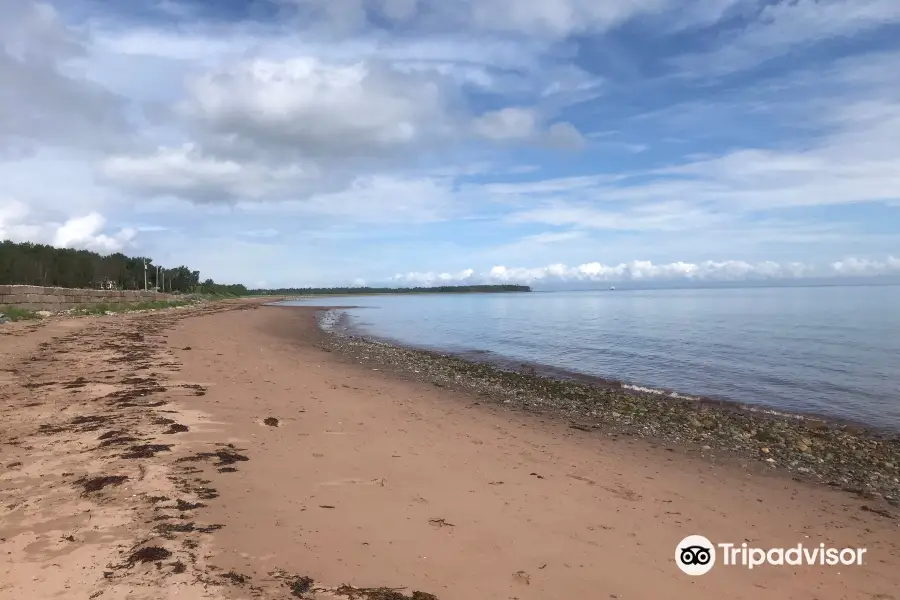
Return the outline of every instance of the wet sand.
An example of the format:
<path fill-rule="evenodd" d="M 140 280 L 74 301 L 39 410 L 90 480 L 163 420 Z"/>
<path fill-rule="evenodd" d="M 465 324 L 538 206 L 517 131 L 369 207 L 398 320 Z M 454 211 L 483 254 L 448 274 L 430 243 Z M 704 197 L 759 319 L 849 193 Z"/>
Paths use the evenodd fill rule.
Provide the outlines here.
<path fill-rule="evenodd" d="M 146 314 L 7 325 L 0 329 L 0 557 L 0 598 L 214 598 L 365 597 L 352 588 L 400 588 L 407 598 L 417 590 L 444 600 L 582 598 L 695 598 L 900 599 L 900 527 L 890 509 L 837 489 L 793 479 L 758 465 L 630 436 L 572 429 L 566 420 L 509 409 L 486 398 L 436 385 L 331 351 L 310 309 L 232 303 Z M 702 577 L 683 576 L 673 561 L 676 544 L 688 534 L 701 534 L 713 540 L 770 547 L 803 545 L 868 548 L 865 565 L 849 567 L 717 567 Z"/>

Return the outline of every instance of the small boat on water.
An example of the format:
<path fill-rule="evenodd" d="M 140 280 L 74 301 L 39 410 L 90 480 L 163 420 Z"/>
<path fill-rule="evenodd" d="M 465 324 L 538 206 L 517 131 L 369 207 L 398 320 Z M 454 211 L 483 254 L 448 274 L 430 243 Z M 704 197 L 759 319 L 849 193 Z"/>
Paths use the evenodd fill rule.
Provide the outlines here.
<path fill-rule="evenodd" d="M 609 289 L 611 290 L 609 291 L 614 291 L 616 289 L 614 285 L 611 285 Z"/>

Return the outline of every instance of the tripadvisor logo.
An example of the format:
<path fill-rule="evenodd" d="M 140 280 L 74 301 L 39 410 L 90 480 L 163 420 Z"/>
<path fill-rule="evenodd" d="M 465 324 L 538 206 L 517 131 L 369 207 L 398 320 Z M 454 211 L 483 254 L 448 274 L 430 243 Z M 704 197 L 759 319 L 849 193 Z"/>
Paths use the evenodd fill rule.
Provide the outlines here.
<path fill-rule="evenodd" d="M 716 548 L 706 537 L 699 535 L 690 535 L 683 539 L 676 548 L 675 556 L 676 564 L 686 575 L 697 576 L 705 574 L 716 564 Z"/>
<path fill-rule="evenodd" d="M 680 541 L 675 550 L 675 561 L 680 570 L 688 575 L 695 576 L 707 574 L 718 562 L 724 566 L 752 569 L 763 566 L 842 566 L 862 565 L 866 548 L 830 548 L 821 543 L 816 546 L 805 546 L 801 544 L 787 548 L 770 548 L 766 549 L 750 546 L 745 542 L 740 544 L 726 543 L 713 544 L 708 538 L 700 535 L 690 535 Z"/>

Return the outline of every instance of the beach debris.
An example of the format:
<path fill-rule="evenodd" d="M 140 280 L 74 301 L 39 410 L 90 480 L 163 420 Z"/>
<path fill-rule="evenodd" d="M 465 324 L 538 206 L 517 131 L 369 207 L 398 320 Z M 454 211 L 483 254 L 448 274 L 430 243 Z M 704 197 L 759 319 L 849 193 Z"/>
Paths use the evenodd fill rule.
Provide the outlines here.
<path fill-rule="evenodd" d="M 235 452 L 234 446 L 229 445 L 229 448 L 217 450 L 217 451 L 211 454 L 218 458 L 219 462 L 215 463 L 215 466 L 226 466 L 234 464 L 237 462 L 245 462 L 250 460 L 247 456 Z"/>
<path fill-rule="evenodd" d="M 263 421 L 265 425 L 273 427 L 278 427 L 279 425 L 279 419 L 274 417 L 267 417 Z"/>
<path fill-rule="evenodd" d="M 126 566 L 130 568 L 139 563 L 146 563 L 162 561 L 170 557 L 172 553 L 168 550 L 162 547 L 156 546 L 148 546 L 135 551 L 129 556 Z"/>
<path fill-rule="evenodd" d="M 433 518 L 429 519 L 429 523 L 434 526 L 438 528 L 449 527 L 455 527 L 455 525 L 446 521 L 445 519 L 441 518 Z"/>
<path fill-rule="evenodd" d="M 165 434 L 174 434 L 184 432 L 189 432 L 189 427 L 183 424 L 173 423 L 167 430 L 162 433 Z"/>
<path fill-rule="evenodd" d="M 218 467 L 228 466 L 240 462 L 250 461 L 248 457 L 238 453 L 232 443 L 214 452 L 203 452 L 179 458 L 174 462 L 188 462 L 205 460 L 211 458 L 217 458 L 219 461 L 213 464 Z"/>
<path fill-rule="evenodd" d="M 314 580 L 306 575 L 301 577 L 297 577 L 286 584 L 291 590 L 292 596 L 301 597 L 305 594 L 309 593 L 313 589 Z"/>
<path fill-rule="evenodd" d="M 71 382 L 67 383 L 62 386 L 67 389 L 71 389 L 80 388 L 85 386 L 89 383 L 88 380 L 80 376 Z"/>
<path fill-rule="evenodd" d="M 587 432 L 591 432 L 600 427 L 598 426 L 589 424 L 577 423 L 570 423 L 569 428 Z"/>
<path fill-rule="evenodd" d="M 862 505 L 861 510 L 882 516 L 891 519 L 895 519 L 896 515 L 887 510 L 875 507 L 871 507 L 867 505 Z"/>
<path fill-rule="evenodd" d="M 218 575 L 221 577 L 230 580 L 234 584 L 239 585 L 243 585 L 250 578 L 242 574 L 237 573 L 234 571 L 230 571 L 227 573 Z"/>
<path fill-rule="evenodd" d="M 530 585 L 530 576 L 526 571 L 521 570 L 513 573 L 513 579 L 518 582 L 526 585 Z"/>
<path fill-rule="evenodd" d="M 82 478 L 74 482 L 78 485 L 82 486 L 84 490 L 83 495 L 98 491 L 108 486 L 117 486 L 128 480 L 128 477 L 123 475 L 116 475 L 114 476 L 100 476 L 89 478 Z"/>
<path fill-rule="evenodd" d="M 330 590 L 334 595 L 343 596 L 353 600 L 439 600 L 434 595 L 418 591 L 415 591 L 409 596 L 402 593 L 402 588 L 389 588 L 385 587 L 375 588 L 357 588 L 347 585 L 343 585 L 334 590 Z"/>
<path fill-rule="evenodd" d="M 539 479 L 544 479 L 544 477 L 535 472 L 530 473 L 531 476 L 534 476 Z"/>
<path fill-rule="evenodd" d="M 10 322 L 10 319 L 4 313 L 0 313 L 0 324 L 5 324 Z"/>
<path fill-rule="evenodd" d="M 163 523 L 155 527 L 155 531 L 159 533 L 164 537 L 169 539 L 173 539 L 173 533 L 185 533 L 194 531 L 195 529 L 194 523 L 190 522 L 185 523 Z"/>
<path fill-rule="evenodd" d="M 138 438 L 125 435 L 116 435 L 120 432 L 109 432 L 98 438 L 103 440 L 99 446 L 100 448 L 107 447 L 114 445 L 122 445 L 138 441 Z M 116 437 L 113 437 L 108 434 L 114 434 Z"/>
<path fill-rule="evenodd" d="M 335 506 L 331 505 L 319 505 L 320 508 L 327 509 L 332 509 L 336 508 Z"/>
<path fill-rule="evenodd" d="M 127 459 L 148 458 L 154 457 L 157 453 L 171 450 L 171 445 L 163 444 L 142 444 L 138 445 L 133 445 L 126 453 L 121 455 L 121 458 Z"/>
<path fill-rule="evenodd" d="M 189 502 L 182 499 L 178 499 L 175 508 L 180 511 L 192 510 L 205 507 L 206 505 L 202 503 L 198 502 Z"/>

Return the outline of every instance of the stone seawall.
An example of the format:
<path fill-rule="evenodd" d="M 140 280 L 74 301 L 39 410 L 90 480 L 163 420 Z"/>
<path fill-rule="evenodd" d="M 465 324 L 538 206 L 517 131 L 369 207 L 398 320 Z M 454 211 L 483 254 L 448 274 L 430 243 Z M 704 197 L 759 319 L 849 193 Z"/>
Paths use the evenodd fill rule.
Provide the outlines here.
<path fill-rule="evenodd" d="M 35 310 L 58 311 L 100 304 L 134 303 L 169 300 L 173 299 L 173 295 L 159 292 L 127 290 L 128 291 L 83 289 L 16 285 L 0 285 L 0 307 L 10 306 L 28 310 Z"/>

